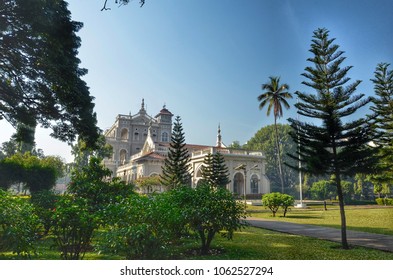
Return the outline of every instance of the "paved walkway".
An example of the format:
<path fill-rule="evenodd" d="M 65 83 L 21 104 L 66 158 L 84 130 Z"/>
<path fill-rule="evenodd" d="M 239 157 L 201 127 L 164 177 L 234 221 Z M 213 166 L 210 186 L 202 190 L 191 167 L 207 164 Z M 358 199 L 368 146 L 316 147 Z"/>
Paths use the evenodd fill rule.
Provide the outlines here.
<path fill-rule="evenodd" d="M 341 242 L 341 230 L 333 228 L 310 225 L 292 223 L 251 217 L 247 218 L 247 222 L 252 226 L 271 230 L 281 232 L 312 237 L 320 239 L 328 240 L 337 242 Z M 349 230 L 347 230 L 347 239 L 349 244 L 352 245 L 362 246 L 380 250 L 393 252 L 393 236 L 389 235 L 378 234 Z"/>

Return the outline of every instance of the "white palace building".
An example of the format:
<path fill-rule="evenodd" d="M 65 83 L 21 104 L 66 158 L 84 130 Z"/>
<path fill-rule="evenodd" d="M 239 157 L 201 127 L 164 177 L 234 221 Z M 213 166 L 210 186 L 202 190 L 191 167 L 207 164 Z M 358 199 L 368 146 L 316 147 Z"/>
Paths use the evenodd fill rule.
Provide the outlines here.
<path fill-rule="evenodd" d="M 128 182 L 144 177 L 160 176 L 164 160 L 167 155 L 171 138 L 173 114 L 164 106 L 162 110 L 154 117 L 147 114 L 145 107 L 144 100 L 142 100 L 141 108 L 137 114 L 133 115 L 118 115 L 113 125 L 108 129 L 104 133 L 107 143 L 113 147 L 113 153 L 112 158 L 104 160 L 105 166 L 112 170 L 113 174 Z M 187 144 L 186 147 L 189 151 L 191 168 L 190 172 L 192 175 L 191 186 L 195 187 L 201 178 L 201 168 L 203 164 L 204 157 L 209 153 L 214 154 L 219 152 L 224 156 L 226 164 L 228 168 L 231 182 L 227 185 L 227 189 L 236 194 L 243 195 L 244 191 L 248 195 L 254 195 L 270 193 L 270 183 L 265 173 L 265 158 L 262 152 L 228 148 L 223 145 L 221 137 L 221 132 L 219 126 L 216 145 L 212 146 Z"/>

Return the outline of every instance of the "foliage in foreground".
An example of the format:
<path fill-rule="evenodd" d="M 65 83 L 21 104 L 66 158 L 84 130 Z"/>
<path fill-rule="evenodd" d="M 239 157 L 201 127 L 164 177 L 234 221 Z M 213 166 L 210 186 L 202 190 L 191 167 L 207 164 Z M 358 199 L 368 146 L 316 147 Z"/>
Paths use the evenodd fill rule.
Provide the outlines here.
<path fill-rule="evenodd" d="M 35 242 L 39 236 L 39 218 L 34 212 L 33 206 L 23 199 L 14 197 L 8 193 L 0 190 L 0 251 L 5 251 L 9 250 L 18 255 L 18 256 L 30 258 L 32 254 L 36 252 Z"/>
<path fill-rule="evenodd" d="M 182 213 L 186 222 L 190 229 L 198 234 L 201 242 L 201 255 L 209 253 L 211 243 L 216 234 L 218 233 L 230 240 L 233 238 L 234 232 L 241 229 L 244 225 L 241 220 L 246 218 L 245 206 L 234 199 L 233 194 L 224 188 L 215 188 L 208 185 L 203 185 L 193 189 L 184 187 L 176 192 L 174 201 L 182 208 Z"/>
<path fill-rule="evenodd" d="M 149 197 L 136 194 L 130 196 L 119 203 L 113 204 L 108 206 L 105 212 L 106 216 L 105 218 L 108 230 L 102 235 L 102 239 L 97 246 L 101 251 L 121 256 L 127 259 L 159 259 L 165 257 L 168 247 L 174 243 L 179 236 L 184 225 L 183 219 L 179 208 L 171 206 L 171 196 L 166 193 Z"/>
<path fill-rule="evenodd" d="M 99 226 L 97 215 L 91 212 L 90 211 L 87 199 L 65 195 L 58 201 L 53 217 L 53 234 L 55 237 L 55 242 L 61 253 L 61 258 L 67 260 L 74 260 L 83 259 L 85 253 L 90 247 L 93 233 Z"/>
<path fill-rule="evenodd" d="M 121 255 L 129 259 L 154 259 L 168 257 L 171 248 L 185 238 L 196 234 L 200 241 L 200 254 L 207 254 L 210 249 L 211 243 L 217 233 L 231 240 L 235 231 L 241 229 L 243 225 L 241 219 L 246 217 L 243 204 L 236 201 L 230 192 L 222 188 L 214 188 L 204 185 L 194 189 L 187 187 L 180 187 L 162 194 L 147 196 L 133 195 L 119 203 L 109 206 L 106 211 L 109 229 L 103 236 L 103 240 L 98 247 L 103 251 Z"/>

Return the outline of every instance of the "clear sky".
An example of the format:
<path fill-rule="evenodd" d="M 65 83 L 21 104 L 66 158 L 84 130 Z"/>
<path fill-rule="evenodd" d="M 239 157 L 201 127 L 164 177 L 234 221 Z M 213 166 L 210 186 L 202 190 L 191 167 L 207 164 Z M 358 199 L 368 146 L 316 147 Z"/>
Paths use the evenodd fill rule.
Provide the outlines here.
<path fill-rule="evenodd" d="M 373 87 L 370 81 L 377 64 L 381 62 L 393 63 L 393 0 L 246 0 L 146 0 L 146 4 L 140 9 L 137 0 L 132 1 L 129 5 L 118 8 L 113 0 L 108 0 L 111 11 L 100 12 L 104 0 L 68 0 L 74 20 L 85 23 L 78 35 L 83 39 L 79 55 L 83 66 L 90 71 L 85 77 L 95 101 L 99 127 L 104 130 L 112 125 L 117 114 L 137 113 L 144 97 L 148 113 L 154 116 L 165 104 L 173 114 L 181 116 L 187 143 L 214 145 L 216 140 L 217 126 L 221 124 L 223 142 L 228 145 L 236 140 L 243 144 L 248 140 L 262 127 L 273 123 L 273 116 L 267 117 L 266 110 L 259 111 L 257 97 L 261 92 L 261 84 L 267 82 L 269 76 L 281 76 L 281 81 L 290 85 L 290 92 L 309 90 L 302 85 L 304 68 L 310 64 L 306 61 L 311 55 L 309 51 L 313 31 L 320 27 L 326 27 L 347 58 L 343 65 L 354 67 L 349 73 L 350 79 L 363 81 L 358 89 L 358 93 L 373 94 Z M 72 161 L 67 144 L 49 138 L 50 131 L 39 129 L 36 135 L 37 147 L 43 149 L 46 155 L 59 154 L 68 161 Z M 14 130 L 4 121 L 0 121 L 0 143 L 8 140 Z M 293 106 L 279 122 L 286 122 L 286 118 L 297 115 Z"/>

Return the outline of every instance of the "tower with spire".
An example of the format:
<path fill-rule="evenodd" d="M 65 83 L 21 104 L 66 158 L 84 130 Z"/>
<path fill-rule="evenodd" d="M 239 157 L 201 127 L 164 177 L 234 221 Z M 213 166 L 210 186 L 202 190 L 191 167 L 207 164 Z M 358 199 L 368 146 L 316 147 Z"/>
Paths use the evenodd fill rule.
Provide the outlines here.
<path fill-rule="evenodd" d="M 109 168 L 116 174 L 117 168 L 121 165 L 127 164 L 131 158 L 142 151 L 147 140 L 151 146 L 156 142 L 165 143 L 169 143 L 171 138 L 172 128 L 172 118 L 173 114 L 167 109 L 165 105 L 155 117 L 151 116 L 147 113 L 146 106 L 144 98 L 142 98 L 139 111 L 135 114 L 118 114 L 113 125 L 104 132 L 104 135 L 107 143 L 113 147 L 113 157 L 109 159 L 105 159 L 105 165 Z"/>
<path fill-rule="evenodd" d="M 220 122 L 218 125 L 218 131 L 217 136 L 216 147 L 219 148 L 225 148 L 227 147 L 223 144 L 222 139 L 221 131 Z"/>

